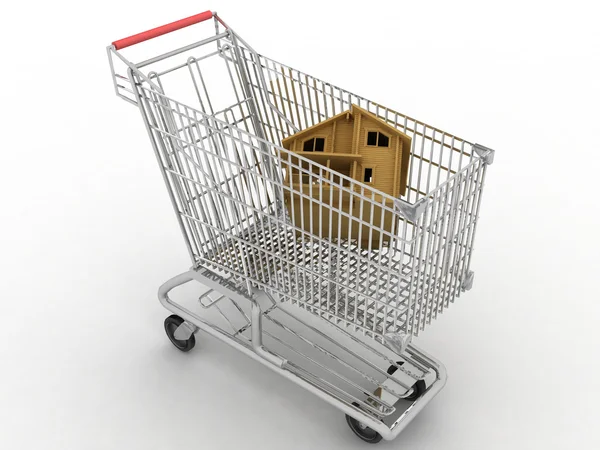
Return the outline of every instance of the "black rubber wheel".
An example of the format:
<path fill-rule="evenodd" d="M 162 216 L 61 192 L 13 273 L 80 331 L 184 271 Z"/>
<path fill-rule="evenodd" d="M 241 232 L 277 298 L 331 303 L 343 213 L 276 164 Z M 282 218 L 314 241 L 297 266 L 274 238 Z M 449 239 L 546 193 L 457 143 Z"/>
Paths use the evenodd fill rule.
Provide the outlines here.
<path fill-rule="evenodd" d="M 184 319 L 176 315 L 171 315 L 165 319 L 164 324 L 165 331 L 168 337 L 174 346 L 179 350 L 183 352 L 187 352 L 194 348 L 195 344 L 195 337 L 193 334 L 186 340 L 179 340 L 174 337 L 175 332 L 180 325 L 184 322 Z"/>
<path fill-rule="evenodd" d="M 382 440 L 382 436 L 374 430 L 368 427 L 357 420 L 353 418 L 346 414 L 346 420 L 351 430 L 362 440 L 368 443 L 374 444 L 379 442 Z M 356 406 L 359 404 L 352 403 Z"/>
<path fill-rule="evenodd" d="M 426 389 L 425 382 L 422 380 L 418 380 L 413 387 L 413 392 L 408 396 L 404 398 L 404 400 L 415 401 Z M 397 367 L 391 364 L 387 371 L 388 374 L 391 375 L 397 371 Z M 396 364 L 400 366 L 404 364 L 404 361 L 398 361 Z"/>

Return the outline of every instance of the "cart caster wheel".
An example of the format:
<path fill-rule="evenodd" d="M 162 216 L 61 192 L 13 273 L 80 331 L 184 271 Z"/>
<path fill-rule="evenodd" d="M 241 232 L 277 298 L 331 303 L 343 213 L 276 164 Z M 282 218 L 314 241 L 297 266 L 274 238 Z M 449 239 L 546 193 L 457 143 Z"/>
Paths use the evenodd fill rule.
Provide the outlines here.
<path fill-rule="evenodd" d="M 404 400 L 413 401 L 417 399 L 426 389 L 425 382 L 422 380 L 418 380 L 413 387 L 413 392 L 408 396 L 403 398 Z M 387 369 L 387 374 L 391 375 L 397 371 L 397 367 L 392 365 Z M 401 361 L 397 361 L 397 365 L 401 365 L 405 362 Z"/>
<path fill-rule="evenodd" d="M 176 315 L 171 315 L 165 319 L 164 323 L 164 327 L 167 335 L 170 340 L 175 347 L 179 350 L 183 352 L 187 352 L 194 348 L 195 344 L 195 337 L 193 334 L 186 340 L 179 340 L 174 337 L 175 332 L 180 325 L 184 322 L 184 319 Z"/>
<path fill-rule="evenodd" d="M 353 418 L 346 414 L 346 420 L 351 430 L 362 440 L 368 443 L 375 444 L 382 440 L 382 436 L 374 430 L 363 424 L 359 421 Z M 358 404 L 354 403 L 352 404 L 358 407 Z"/>

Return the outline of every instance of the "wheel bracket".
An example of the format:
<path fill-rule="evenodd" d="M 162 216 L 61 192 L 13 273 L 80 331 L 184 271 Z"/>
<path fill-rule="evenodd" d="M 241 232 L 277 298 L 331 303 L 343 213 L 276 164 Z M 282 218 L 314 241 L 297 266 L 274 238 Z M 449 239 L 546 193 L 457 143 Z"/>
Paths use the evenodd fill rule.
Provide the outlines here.
<path fill-rule="evenodd" d="M 186 341 L 194 334 L 200 329 L 188 321 L 185 321 L 178 326 L 174 333 L 174 338 L 182 341 Z"/>

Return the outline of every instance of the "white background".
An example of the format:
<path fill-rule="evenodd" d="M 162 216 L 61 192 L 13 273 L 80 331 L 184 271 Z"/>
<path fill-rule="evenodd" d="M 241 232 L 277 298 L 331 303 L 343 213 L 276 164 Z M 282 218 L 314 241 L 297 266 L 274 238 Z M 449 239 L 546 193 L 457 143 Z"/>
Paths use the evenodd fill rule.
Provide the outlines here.
<path fill-rule="evenodd" d="M 496 160 L 489 169 L 476 242 L 474 287 L 416 341 L 446 364 L 450 377 L 447 385 L 396 441 L 379 443 L 380 448 L 433 449 L 600 449 L 599 205 L 600 143 L 600 39 L 596 1 L 430 2 L 352 2 L 296 1 L 130 2 L 107 0 L 98 3 L 58 1 L 4 3 L 1 10 L 0 164 L 0 449 L 208 449 L 273 448 L 304 449 L 364 448 L 337 410 L 217 341 L 200 335 L 195 351 L 185 355 L 172 348 L 161 327 L 167 313 L 156 300 L 157 286 L 190 264 L 138 110 L 114 97 L 104 48 L 115 39 L 209 9 L 217 10 L 224 20 L 261 53 L 470 140 L 497 149 Z M 373 62 L 387 66 L 385 71 L 372 69 Z"/>

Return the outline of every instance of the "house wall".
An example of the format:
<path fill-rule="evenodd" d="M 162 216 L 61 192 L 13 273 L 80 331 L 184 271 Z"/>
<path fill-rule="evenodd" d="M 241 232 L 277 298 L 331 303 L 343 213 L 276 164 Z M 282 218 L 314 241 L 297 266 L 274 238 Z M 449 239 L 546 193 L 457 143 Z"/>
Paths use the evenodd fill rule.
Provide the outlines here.
<path fill-rule="evenodd" d="M 374 168 L 374 180 L 373 187 L 386 193 L 392 195 L 396 195 L 397 178 L 399 171 L 399 167 L 400 159 L 396 160 L 396 151 L 398 140 L 398 136 L 392 136 L 387 129 L 382 126 L 375 120 L 362 114 L 357 149 L 362 158 L 358 164 L 356 180 L 363 182 L 363 168 Z M 384 133 L 390 140 L 389 147 L 385 147 L 367 146 L 367 133 L 370 131 L 378 131 Z"/>
<path fill-rule="evenodd" d="M 350 120 L 343 117 L 336 121 L 335 138 L 335 147 L 333 151 L 336 153 L 352 153 L 352 140 L 354 123 L 354 119 L 351 115 Z"/>

